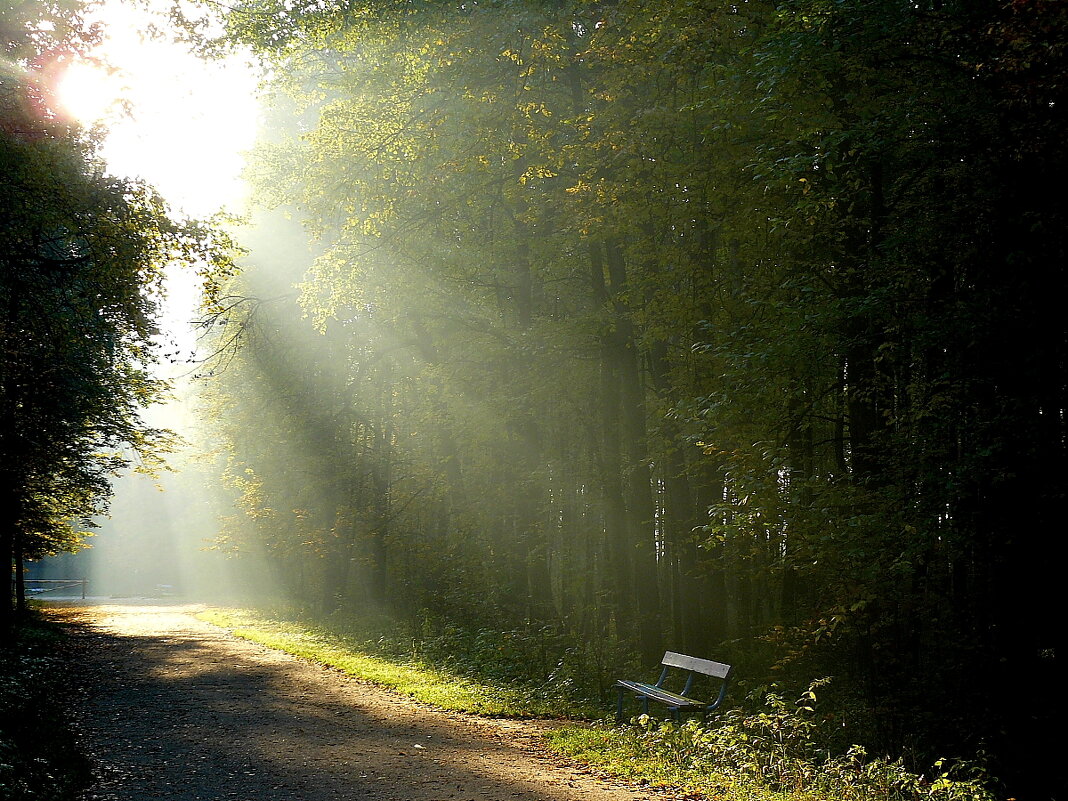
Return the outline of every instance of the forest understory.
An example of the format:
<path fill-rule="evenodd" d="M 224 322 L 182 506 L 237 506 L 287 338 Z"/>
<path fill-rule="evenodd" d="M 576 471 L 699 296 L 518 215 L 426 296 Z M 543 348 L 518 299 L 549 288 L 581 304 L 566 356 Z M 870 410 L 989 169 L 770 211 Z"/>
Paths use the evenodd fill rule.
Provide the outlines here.
<path fill-rule="evenodd" d="M 945 766 L 926 777 L 855 751 L 841 760 L 817 753 L 812 714 L 817 695 L 810 691 L 800 711 L 772 698 L 760 714 L 727 713 L 723 720 L 675 725 L 642 717 L 624 725 L 563 721 L 578 711 L 574 704 L 540 702 L 538 719 L 527 716 L 515 684 L 488 683 L 424 662 L 377 659 L 350 640 L 245 611 L 206 608 L 201 605 L 71 601 L 47 605 L 40 621 L 24 630 L 48 641 L 26 664 L 47 660 L 51 674 L 68 676 L 63 688 L 45 688 L 45 698 L 24 695 L 35 677 L 5 671 L 2 796 L 5 801 L 26 801 L 44 796 L 61 801 L 108 801 L 114 799 L 262 799 L 432 801 L 517 798 L 532 801 L 656 801 L 726 799 L 733 801 L 991 801 L 982 774 Z"/>

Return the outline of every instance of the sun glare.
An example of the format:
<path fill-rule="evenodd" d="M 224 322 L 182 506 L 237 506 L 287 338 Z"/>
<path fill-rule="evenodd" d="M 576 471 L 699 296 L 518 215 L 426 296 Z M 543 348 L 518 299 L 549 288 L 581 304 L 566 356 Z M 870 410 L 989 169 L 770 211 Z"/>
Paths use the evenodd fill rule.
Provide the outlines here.
<path fill-rule="evenodd" d="M 117 110 L 122 91 L 119 77 L 92 63 L 77 60 L 67 68 L 56 87 L 58 98 L 63 109 L 79 122 L 87 126 L 91 126 L 105 119 Z"/>
<path fill-rule="evenodd" d="M 100 151 L 111 173 L 146 179 L 179 211 L 202 218 L 223 209 L 240 213 L 245 191 L 241 175 L 245 152 L 253 145 L 258 115 L 257 80 L 252 68 L 237 56 L 218 60 L 202 60 L 180 44 L 142 35 L 154 20 L 159 26 L 162 9 L 154 11 L 117 0 L 106 0 L 97 7 L 96 16 L 105 29 L 104 39 L 90 56 L 110 66 L 110 71 L 85 60 L 72 63 L 55 87 L 62 107 L 85 126 L 104 121 L 108 129 Z"/>
<path fill-rule="evenodd" d="M 61 110 L 85 126 L 104 125 L 99 154 L 111 174 L 144 180 L 157 190 L 177 214 L 204 219 L 220 211 L 243 214 L 247 189 L 242 177 L 245 153 L 253 147 L 259 117 L 258 76 L 247 60 L 237 56 L 208 60 L 196 56 L 184 45 L 161 36 L 146 36 L 144 31 L 167 28 L 168 0 L 134 4 L 126 0 L 104 0 L 94 6 L 91 22 L 102 25 L 103 38 L 86 59 L 71 62 L 54 87 Z M 196 347 L 187 321 L 196 316 L 197 284 L 188 273 L 169 270 L 167 297 L 162 310 L 161 327 L 167 332 L 165 352 L 186 354 Z M 188 371 L 188 365 L 177 365 L 177 375 Z"/>

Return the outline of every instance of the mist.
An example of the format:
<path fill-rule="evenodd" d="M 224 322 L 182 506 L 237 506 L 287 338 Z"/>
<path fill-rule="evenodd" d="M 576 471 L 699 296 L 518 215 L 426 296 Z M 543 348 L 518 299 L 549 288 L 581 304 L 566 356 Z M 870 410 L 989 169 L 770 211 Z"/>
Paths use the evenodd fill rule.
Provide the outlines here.
<path fill-rule="evenodd" d="M 1065 459 L 1063 356 L 1063 269 L 1047 270 L 1047 253 L 1064 255 L 1064 215 L 1038 191 L 1061 152 L 1040 84 L 1016 84 L 1016 73 L 963 72 L 913 51 L 939 50 L 920 19 L 887 4 L 878 13 L 895 39 L 863 12 L 837 9 L 852 37 L 843 43 L 798 10 L 620 2 L 397 6 L 350 17 L 303 8 L 277 26 L 233 12 L 234 36 L 268 65 L 260 139 L 249 158 L 250 210 L 233 235 L 245 252 L 201 311 L 195 373 L 182 390 L 184 452 L 158 480 L 132 476 L 117 481 L 112 511 L 85 552 L 53 561 L 48 570 L 89 576 L 92 596 L 179 598 L 225 604 L 270 604 L 321 621 L 383 620 L 447 631 L 533 632 L 564 652 L 591 645 L 651 663 L 668 647 L 741 665 L 751 684 L 840 674 L 879 748 L 967 752 L 988 736 L 1008 750 L 1025 717 L 981 688 L 1040 675 L 1064 644 L 1044 532 L 1059 530 Z M 975 35 L 969 65 L 998 64 L 998 45 Z M 982 132 L 1012 131 L 1011 146 Z"/>

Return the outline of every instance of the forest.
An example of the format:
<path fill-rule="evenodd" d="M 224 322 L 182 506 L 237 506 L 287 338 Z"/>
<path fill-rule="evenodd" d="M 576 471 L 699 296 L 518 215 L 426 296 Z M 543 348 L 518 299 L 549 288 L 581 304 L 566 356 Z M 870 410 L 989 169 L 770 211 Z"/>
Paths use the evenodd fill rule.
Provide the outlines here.
<path fill-rule="evenodd" d="M 83 242 L 103 242 L 145 286 L 144 250 L 167 248 L 210 259 L 201 326 L 205 355 L 196 383 L 206 451 L 224 507 L 215 542 L 252 586 L 273 586 L 302 614 L 324 622 L 377 617 L 425 631 L 519 632 L 551 649 L 556 669 L 609 675 L 618 664 L 655 665 L 666 648 L 736 665 L 737 698 L 771 683 L 797 690 L 828 676 L 828 708 L 853 743 L 919 763 L 984 755 L 1011 795 L 1060 798 L 1065 780 L 1053 776 L 1066 647 L 1054 554 L 1066 493 L 1066 102 L 1068 7 L 1056 0 L 467 0 L 251 0 L 228 5 L 218 30 L 177 14 L 204 52 L 249 47 L 265 66 L 267 109 L 248 169 L 254 199 L 232 270 L 209 229 L 169 229 L 154 216 L 149 195 L 82 177 L 69 152 L 44 162 L 38 135 L 12 130 L 5 87 L 1 363 L 4 549 L 16 558 L 55 547 L 54 527 L 106 470 L 84 460 L 87 439 L 131 439 L 106 422 L 150 391 L 139 371 L 148 299 Z M 67 279 L 126 292 L 114 315 L 82 310 Z M 73 208 L 97 225 L 119 204 L 122 230 L 84 230 L 68 220 Z M 84 336 L 57 339 L 26 321 L 43 319 Z M 69 427 L 73 418 L 105 421 L 90 432 Z M 68 197 L 19 188 L 63 185 Z M 74 387 L 23 379 L 47 374 Z"/>

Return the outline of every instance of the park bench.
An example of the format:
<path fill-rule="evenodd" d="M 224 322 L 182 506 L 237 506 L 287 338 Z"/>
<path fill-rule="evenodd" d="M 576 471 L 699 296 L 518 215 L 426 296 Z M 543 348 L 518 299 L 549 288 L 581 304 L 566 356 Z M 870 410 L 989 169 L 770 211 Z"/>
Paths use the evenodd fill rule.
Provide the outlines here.
<path fill-rule="evenodd" d="M 624 695 L 628 691 L 633 692 L 641 704 L 643 713 L 648 714 L 650 700 L 664 704 L 671 711 L 672 717 L 678 720 L 681 710 L 695 710 L 705 714 L 719 707 L 725 697 L 732 668 L 725 664 L 667 651 L 662 660 L 662 671 L 659 679 L 654 685 L 622 679 L 615 682 L 618 690 L 617 720 L 623 720 Z M 690 696 L 697 674 L 710 676 L 721 680 L 718 696 L 715 701 L 709 703 Z M 680 693 L 673 692 L 663 687 L 672 667 L 687 672 L 685 682 Z"/>

